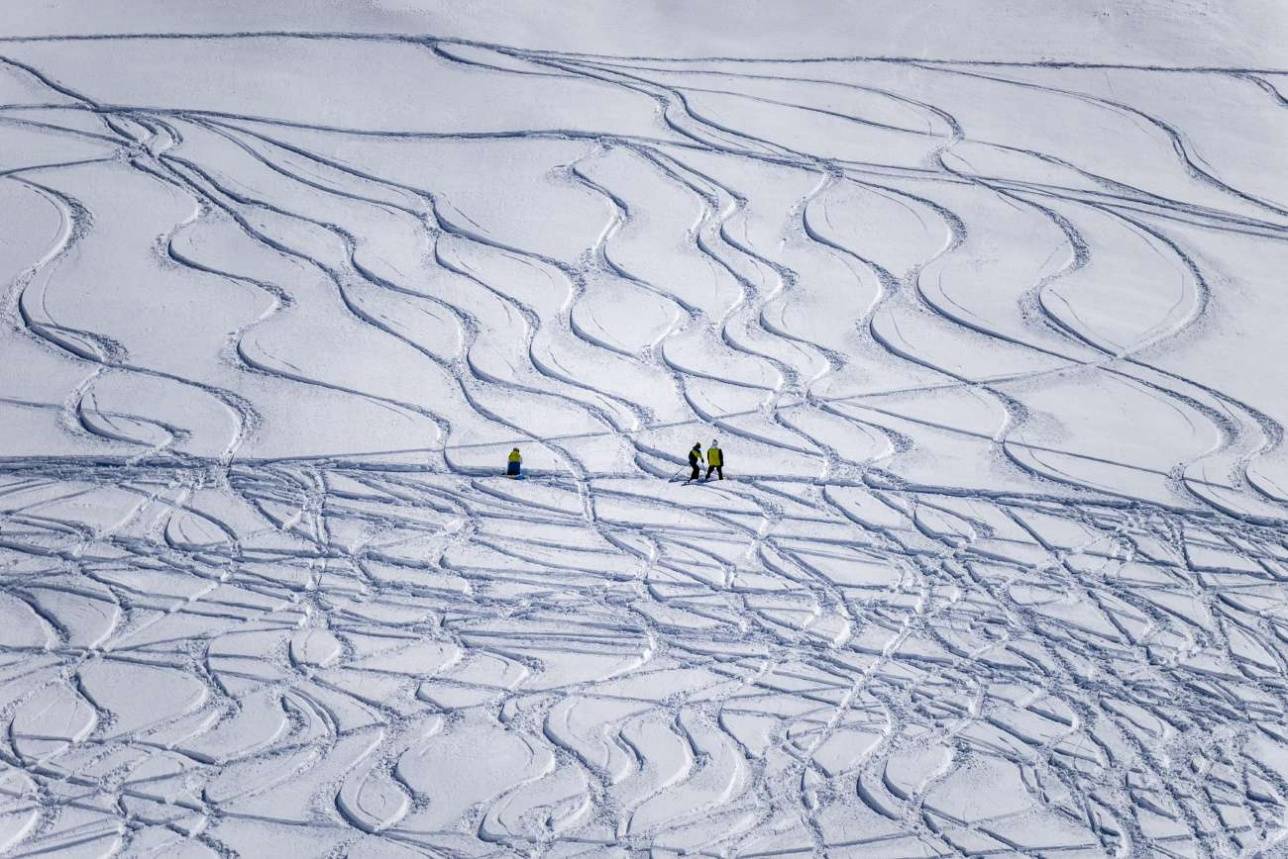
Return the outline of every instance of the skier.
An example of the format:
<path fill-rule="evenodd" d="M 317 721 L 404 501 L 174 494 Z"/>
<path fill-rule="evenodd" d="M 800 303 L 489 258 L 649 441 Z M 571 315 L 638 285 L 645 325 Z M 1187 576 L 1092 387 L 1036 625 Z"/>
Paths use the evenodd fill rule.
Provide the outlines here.
<path fill-rule="evenodd" d="M 507 476 L 513 478 L 518 478 L 521 474 L 522 457 L 519 448 L 515 447 L 510 453 L 508 457 Z"/>
<path fill-rule="evenodd" d="M 707 460 L 708 466 L 705 479 L 709 480 L 713 471 L 717 472 L 720 480 L 723 480 L 723 453 L 719 446 L 718 440 L 713 440 L 707 451 Z"/>
<path fill-rule="evenodd" d="M 702 453 L 699 442 L 695 444 L 688 454 L 688 461 L 692 471 L 689 480 L 697 480 L 700 476 L 700 468 L 702 460 Z"/>

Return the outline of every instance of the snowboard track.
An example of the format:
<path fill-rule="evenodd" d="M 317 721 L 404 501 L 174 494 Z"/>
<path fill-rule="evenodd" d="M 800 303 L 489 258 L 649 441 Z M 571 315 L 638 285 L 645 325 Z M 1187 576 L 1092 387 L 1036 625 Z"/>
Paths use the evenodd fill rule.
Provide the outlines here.
<path fill-rule="evenodd" d="M 845 58 L 814 61 L 648 58 L 549 53 L 460 40 L 368 34 L 251 34 L 0 38 L 0 70 L 41 96 L 0 106 L 0 128 L 108 148 L 107 154 L 3 166 L 0 186 L 57 212 L 58 235 L 11 276 L 3 332 L 79 375 L 52 396 L 4 394 L 0 406 L 42 415 L 97 453 L 26 453 L 0 458 L 0 856 L 44 853 L 235 856 L 279 847 L 322 855 L 545 856 L 675 854 L 722 856 L 1251 856 L 1288 838 L 1288 521 L 1277 471 L 1284 430 L 1267 409 L 1186 370 L 1169 352 L 1206 335 L 1227 280 L 1196 237 L 1222 235 L 1277 248 L 1288 236 L 1285 201 L 1243 185 L 1180 123 L 1099 85 L 1086 73 L 1220 79 L 1283 108 L 1276 71 Z M 584 85 L 652 105 L 656 133 L 583 127 L 458 130 L 370 128 L 206 107 L 112 102 L 45 67 L 33 46 L 182 41 L 401 45 L 468 75 Z M 258 307 L 221 333 L 206 370 L 190 372 L 108 325 L 96 331 L 69 301 L 107 219 L 96 177 L 192 208 L 139 247 L 167 277 L 231 290 Z M 444 147 L 470 144 L 539 152 L 551 192 L 594 201 L 603 217 L 574 251 L 502 230 L 448 190 L 354 154 L 356 146 Z M 1133 126 L 1159 161 L 1200 190 L 1182 194 L 1025 143 L 978 138 L 943 86 L 984 87 Z M 1083 444 L 1040 406 L 1044 385 L 1108 384 L 1187 426 L 1192 444 L 1167 463 Z M 425 444 L 268 456 L 255 447 L 291 391 L 406 423 Z M 904 157 L 845 156 L 736 122 L 747 102 L 876 135 Z M 992 262 L 992 211 L 1008 211 L 1050 247 L 992 303 L 954 280 Z M 1078 293 L 1124 260 L 1159 276 L 1152 323 L 1126 333 Z M 288 348 L 294 326 L 408 361 L 418 379 L 366 378 Z M 691 438 L 721 437 L 733 481 L 670 484 Z M 649 203 L 684 200 L 688 226 L 663 250 L 688 264 L 685 278 L 664 278 L 649 264 L 648 231 L 675 212 Z M 918 222 L 926 240 L 896 252 L 842 221 L 865 208 Z M 803 324 L 829 289 L 854 296 L 846 326 Z M 924 461 L 939 446 L 980 466 L 941 484 Z M 212 424 L 139 395 L 180 390 L 219 417 Z M 528 481 L 499 479 L 492 467 L 515 444 L 528 450 Z M 982 151 L 1033 167 L 1010 174 L 973 168 Z M 611 296 L 629 296 L 639 315 L 617 320 Z M 959 361 L 940 341 L 985 358 Z M 214 236 L 246 251 L 220 256 Z"/>

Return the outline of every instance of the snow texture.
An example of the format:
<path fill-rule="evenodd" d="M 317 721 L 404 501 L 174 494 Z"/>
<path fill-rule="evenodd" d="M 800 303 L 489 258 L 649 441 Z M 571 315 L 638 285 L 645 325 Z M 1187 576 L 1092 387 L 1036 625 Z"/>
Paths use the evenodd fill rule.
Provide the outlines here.
<path fill-rule="evenodd" d="M 0 45 L 0 653 L 0 855 L 169 856 L 1254 856 L 1283 849 L 1288 807 L 1288 358 L 1283 321 L 1288 310 L 1288 71 L 1271 65 L 1051 61 L 970 56 L 968 17 L 933 36 L 948 56 L 855 57 L 797 40 L 787 50 L 667 52 L 657 31 L 555 47 L 356 25 L 342 32 L 207 31 L 213 3 L 194 27 L 72 27 L 58 3 L 52 31 L 23 11 Z M 720 438 L 730 480 L 683 484 L 685 451 Z M 517 444 L 529 480 L 499 476 Z"/>

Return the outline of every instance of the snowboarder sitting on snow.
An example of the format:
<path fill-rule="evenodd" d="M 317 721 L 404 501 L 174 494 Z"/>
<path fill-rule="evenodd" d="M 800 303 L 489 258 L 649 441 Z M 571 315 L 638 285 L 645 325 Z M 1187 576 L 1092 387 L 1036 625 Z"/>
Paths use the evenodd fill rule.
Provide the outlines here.
<path fill-rule="evenodd" d="M 699 442 L 695 444 L 688 454 L 688 461 L 692 471 L 689 480 L 697 480 L 700 476 L 700 468 L 702 460 L 702 453 Z"/>
<path fill-rule="evenodd" d="M 508 457 L 507 476 L 512 477 L 516 477 L 520 476 L 522 459 L 519 448 L 515 447 L 510 453 Z"/>
<path fill-rule="evenodd" d="M 723 454 L 719 444 L 718 440 L 713 440 L 707 451 L 707 460 L 708 466 L 705 479 L 709 480 L 713 471 L 717 472 L 720 480 L 723 480 Z"/>

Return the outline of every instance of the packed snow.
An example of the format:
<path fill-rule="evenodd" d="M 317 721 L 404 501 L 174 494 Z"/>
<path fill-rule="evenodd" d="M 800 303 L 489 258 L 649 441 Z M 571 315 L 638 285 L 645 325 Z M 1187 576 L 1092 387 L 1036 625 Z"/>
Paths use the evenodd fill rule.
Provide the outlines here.
<path fill-rule="evenodd" d="M 1139 62 L 1096 54 L 1045 57 L 1010 26 L 976 58 L 969 16 L 935 31 L 943 53 L 842 50 L 850 13 L 833 9 L 775 51 L 769 14 L 765 41 L 732 52 L 717 15 L 667 49 L 664 30 L 567 26 L 553 43 L 534 8 L 530 38 L 503 13 L 461 30 L 404 9 L 386 32 L 354 3 L 340 24 L 242 26 L 207 7 L 199 23 L 86 20 L 35 4 L 0 32 L 0 739 L 0 855 L 125 856 L 1268 856 L 1288 844 L 1288 394 L 1288 109 L 1288 61 Z M 687 450 L 720 441 L 726 478 L 688 482 Z M 1238 53 L 1216 25 L 1204 31 L 1203 58 Z M 1153 31 L 1128 15 L 1097 24 L 1145 39 Z M 1177 3 L 1169 35 L 1205 12 Z M 503 476 L 517 446 L 526 480 Z M 1052 27 L 1063 50 L 1085 31 Z"/>

